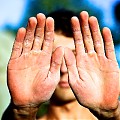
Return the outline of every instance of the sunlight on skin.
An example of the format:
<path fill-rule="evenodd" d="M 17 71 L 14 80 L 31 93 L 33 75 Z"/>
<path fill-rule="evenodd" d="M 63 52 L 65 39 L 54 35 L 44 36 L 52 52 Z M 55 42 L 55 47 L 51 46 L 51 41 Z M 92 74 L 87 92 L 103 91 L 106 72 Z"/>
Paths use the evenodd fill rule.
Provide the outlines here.
<path fill-rule="evenodd" d="M 51 17 L 45 18 L 44 14 L 38 14 L 37 18 L 33 17 L 29 18 L 28 24 L 26 29 L 22 28 L 19 29 L 14 43 L 10 60 L 8 66 L 8 85 L 12 99 L 11 104 L 18 107 L 12 107 L 16 118 L 23 118 L 25 114 L 24 109 L 27 113 L 26 117 L 30 120 L 36 117 L 36 113 L 40 104 L 44 102 L 49 100 L 54 92 L 58 84 L 63 80 L 67 80 L 78 101 L 83 107 L 88 108 L 95 116 L 94 112 L 97 113 L 98 117 L 108 118 L 113 117 L 119 117 L 118 109 L 119 110 L 118 100 L 119 92 L 119 70 L 114 51 L 114 47 L 111 33 L 108 28 L 104 28 L 101 35 L 98 23 L 96 17 L 90 17 L 86 11 L 80 12 L 80 20 L 76 17 L 72 17 L 71 21 L 72 25 L 74 39 L 74 43 L 70 41 L 69 44 L 61 41 L 61 45 L 59 48 L 56 44 L 56 50 L 53 53 L 54 33 L 54 21 Z M 62 72 L 63 65 L 66 66 L 66 73 Z M 67 102 L 70 103 L 71 97 Z M 70 114 L 66 114 L 68 118 Z M 63 48 L 62 45 L 66 45 Z M 76 99 L 72 95 L 73 99 Z M 73 53 L 74 50 L 76 54 Z M 60 79 L 63 77 L 64 79 Z"/>

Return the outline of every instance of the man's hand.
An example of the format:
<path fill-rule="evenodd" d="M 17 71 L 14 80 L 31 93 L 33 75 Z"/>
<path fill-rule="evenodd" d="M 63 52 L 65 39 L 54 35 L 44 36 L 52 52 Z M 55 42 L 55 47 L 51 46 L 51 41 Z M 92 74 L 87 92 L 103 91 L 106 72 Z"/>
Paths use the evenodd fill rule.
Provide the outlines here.
<path fill-rule="evenodd" d="M 73 17 L 71 21 L 72 22 L 73 32 L 76 50 L 76 57 L 72 52 L 72 51 L 66 48 L 65 51 L 65 58 L 68 70 L 69 76 L 69 83 L 79 103 L 86 107 L 95 112 L 104 118 L 111 118 L 118 115 L 118 110 L 119 82 L 119 70 L 114 51 L 114 48 L 112 36 L 110 31 L 108 28 L 104 28 L 102 34 L 102 35 L 101 35 L 97 19 L 94 17 L 90 17 L 89 19 L 88 13 L 83 11 L 80 15 L 80 23 L 78 19 L 79 18 Z"/>
<path fill-rule="evenodd" d="M 30 18 L 26 29 L 22 28 L 19 29 L 14 44 L 11 57 L 9 62 L 7 71 L 8 73 L 8 85 L 13 103 L 17 106 L 26 106 L 39 105 L 43 102 L 49 100 L 55 89 L 60 79 L 60 68 L 63 56 L 63 50 L 60 46 L 52 55 L 53 42 L 54 38 L 54 20 L 48 16 L 47 20 L 43 14 L 38 14 L 36 18 L 32 17 Z"/>

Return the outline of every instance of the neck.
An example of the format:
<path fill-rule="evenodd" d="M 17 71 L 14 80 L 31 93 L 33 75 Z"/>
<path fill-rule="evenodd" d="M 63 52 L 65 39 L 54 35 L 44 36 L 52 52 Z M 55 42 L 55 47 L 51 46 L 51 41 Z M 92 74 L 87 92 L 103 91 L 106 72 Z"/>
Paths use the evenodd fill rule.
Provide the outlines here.
<path fill-rule="evenodd" d="M 67 103 L 61 105 L 61 104 L 59 105 L 55 104 L 51 102 L 51 103 L 48 110 L 47 118 L 54 120 L 63 120 L 67 119 L 65 120 L 70 119 L 75 120 L 88 118 L 92 120 L 95 120 L 90 118 L 94 117 L 93 116 L 89 111 L 89 110 L 83 107 L 75 100 L 74 101 Z"/>

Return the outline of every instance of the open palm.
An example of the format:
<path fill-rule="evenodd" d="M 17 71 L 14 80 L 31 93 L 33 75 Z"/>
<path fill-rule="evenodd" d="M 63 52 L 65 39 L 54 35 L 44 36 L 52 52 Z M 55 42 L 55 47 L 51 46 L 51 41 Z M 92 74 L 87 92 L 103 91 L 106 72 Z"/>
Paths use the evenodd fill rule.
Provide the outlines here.
<path fill-rule="evenodd" d="M 75 17 L 72 18 L 72 23 L 75 42 L 76 50 L 76 58 L 74 55 L 71 50 L 70 50 L 66 48 L 65 53 L 65 58 L 68 69 L 69 77 L 69 82 L 72 89 L 79 103 L 84 106 L 90 109 L 91 110 L 99 112 L 103 110 L 104 111 L 116 109 L 118 106 L 119 86 L 119 71 L 118 64 L 115 57 L 113 42 L 111 34 L 109 29 L 104 27 L 103 31 L 103 39 L 101 35 L 96 17 L 91 17 L 89 18 L 87 13 L 83 11 L 80 15 L 80 22 L 79 24 L 79 20 Z M 104 38 L 104 43 L 103 45 L 103 40 Z M 81 26 L 81 31 L 80 29 Z M 104 48 L 105 45 L 105 50 Z"/>
<path fill-rule="evenodd" d="M 60 79 L 60 67 L 63 55 L 62 48 L 58 48 L 52 55 L 52 50 L 54 35 L 54 22 L 52 18 L 47 18 L 46 20 L 44 14 L 37 14 L 37 19 L 33 17 L 29 19 L 28 25 L 26 30 L 23 28 L 19 29 L 16 38 L 13 48 L 12 54 L 8 65 L 8 85 L 14 104 L 19 105 L 28 105 L 33 104 L 37 105 L 49 99 L 53 93 L 56 87 L 56 86 Z M 59 55 L 55 53 L 59 52 Z M 45 27 L 44 29 L 45 25 L 46 23 L 46 29 Z M 45 30 L 45 34 L 44 36 L 44 32 Z"/>

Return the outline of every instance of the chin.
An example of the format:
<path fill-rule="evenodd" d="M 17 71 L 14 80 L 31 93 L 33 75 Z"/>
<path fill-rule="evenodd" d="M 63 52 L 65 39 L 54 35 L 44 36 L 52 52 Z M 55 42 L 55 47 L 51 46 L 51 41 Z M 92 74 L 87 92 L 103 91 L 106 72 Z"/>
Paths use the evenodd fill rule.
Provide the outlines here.
<path fill-rule="evenodd" d="M 76 99 L 70 87 L 66 89 L 67 88 L 62 88 L 58 86 L 55 91 L 51 98 L 51 102 L 53 102 L 59 105 L 59 104 L 62 105 L 60 104 L 65 104 L 76 100 Z"/>

